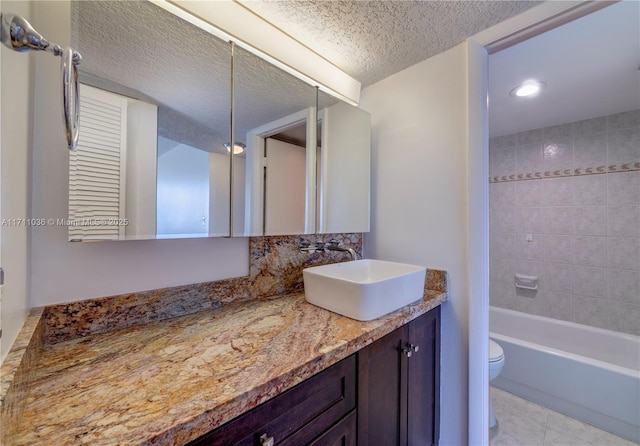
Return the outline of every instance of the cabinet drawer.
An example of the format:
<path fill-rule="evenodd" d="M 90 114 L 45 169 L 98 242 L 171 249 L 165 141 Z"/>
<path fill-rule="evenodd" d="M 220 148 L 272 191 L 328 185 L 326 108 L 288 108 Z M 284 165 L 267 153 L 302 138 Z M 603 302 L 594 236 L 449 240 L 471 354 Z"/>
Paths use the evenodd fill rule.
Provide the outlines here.
<path fill-rule="evenodd" d="M 276 445 L 287 443 L 289 438 L 295 439 L 296 445 L 308 444 L 334 424 L 355 407 L 356 401 L 356 362 L 354 354 L 276 397 L 209 433 L 191 442 L 190 446 L 218 445 L 223 446 L 256 446 L 261 444 L 260 437 L 264 434 L 273 438 Z"/>
<path fill-rule="evenodd" d="M 310 444 L 310 446 L 357 446 L 356 435 L 356 423 L 357 419 L 355 410 L 354 410 L 328 431 L 323 434 L 317 439 Z"/>

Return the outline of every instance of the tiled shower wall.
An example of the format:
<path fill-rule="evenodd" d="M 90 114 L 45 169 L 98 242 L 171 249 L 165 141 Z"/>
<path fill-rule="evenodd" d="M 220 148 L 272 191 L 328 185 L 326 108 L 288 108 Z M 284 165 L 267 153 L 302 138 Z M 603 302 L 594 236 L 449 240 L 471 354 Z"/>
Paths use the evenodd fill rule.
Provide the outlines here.
<path fill-rule="evenodd" d="M 492 138 L 490 145 L 490 300 L 491 305 L 623 332 L 640 336 L 640 109 L 622 113 Z M 517 290 L 513 279 L 516 273 L 539 276 L 539 291 Z"/>

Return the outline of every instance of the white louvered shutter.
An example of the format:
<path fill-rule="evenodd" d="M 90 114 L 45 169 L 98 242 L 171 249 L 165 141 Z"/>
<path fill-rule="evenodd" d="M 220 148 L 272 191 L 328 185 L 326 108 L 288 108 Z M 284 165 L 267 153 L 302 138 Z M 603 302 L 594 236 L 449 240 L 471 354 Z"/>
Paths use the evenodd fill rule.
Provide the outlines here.
<path fill-rule="evenodd" d="M 69 240 L 111 240 L 124 238 L 125 225 L 120 224 L 125 217 L 125 194 L 127 101 L 124 97 L 82 84 L 80 88 L 80 105 L 79 138 L 77 151 L 70 151 L 69 176 Z"/>

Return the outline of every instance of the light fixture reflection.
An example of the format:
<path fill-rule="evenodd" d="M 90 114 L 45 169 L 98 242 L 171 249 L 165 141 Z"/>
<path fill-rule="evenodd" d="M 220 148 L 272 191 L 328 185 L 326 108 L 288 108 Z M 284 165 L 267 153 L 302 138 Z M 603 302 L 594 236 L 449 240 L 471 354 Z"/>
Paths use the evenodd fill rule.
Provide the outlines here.
<path fill-rule="evenodd" d="M 540 92 L 546 85 L 544 82 L 533 80 L 527 80 L 520 85 L 511 90 L 510 95 L 518 97 L 532 97 L 537 96 Z"/>
<path fill-rule="evenodd" d="M 235 144 L 234 142 L 234 147 L 233 154 L 236 155 L 243 153 L 246 147 L 246 145 L 242 143 L 236 142 Z M 224 145 L 228 152 L 232 151 L 231 150 L 231 144 L 229 143 L 224 143 Z"/>
<path fill-rule="evenodd" d="M 285 46 L 289 50 L 279 51 L 272 55 L 268 48 L 275 48 L 276 42 L 282 42 L 280 35 L 284 33 L 238 2 L 224 1 L 201 1 L 191 2 L 180 0 L 149 0 L 154 4 L 226 42 L 231 42 L 297 78 L 327 93 L 352 105 L 357 106 L 359 102 L 361 83 L 305 46 L 285 35 Z M 260 30 L 275 30 L 266 34 L 259 34 L 260 43 L 251 31 L 241 37 L 217 27 L 216 23 L 227 28 L 239 30 L 246 27 L 246 17 L 253 19 L 253 23 L 267 23 Z M 286 53 L 295 54 L 294 65 L 298 65 L 303 72 L 282 61 L 278 56 Z"/>

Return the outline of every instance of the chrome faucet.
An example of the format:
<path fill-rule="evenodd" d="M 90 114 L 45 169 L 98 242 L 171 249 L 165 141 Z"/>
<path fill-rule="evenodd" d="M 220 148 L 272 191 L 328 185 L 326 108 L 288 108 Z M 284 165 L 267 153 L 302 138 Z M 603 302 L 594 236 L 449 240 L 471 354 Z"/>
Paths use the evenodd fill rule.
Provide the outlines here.
<path fill-rule="evenodd" d="M 317 251 L 322 251 L 327 252 L 332 251 L 347 252 L 351 255 L 351 260 L 357 260 L 357 254 L 355 250 L 351 248 L 346 247 L 344 243 L 332 240 L 328 242 L 323 244 L 322 241 L 318 241 L 314 244 L 304 241 L 300 242 L 299 248 L 301 252 L 315 253 Z"/>
<path fill-rule="evenodd" d="M 357 260 L 357 254 L 354 249 L 346 247 L 344 244 L 335 240 L 331 240 L 331 241 L 325 244 L 324 247 L 325 251 L 336 251 L 347 252 L 351 255 L 351 260 Z"/>

